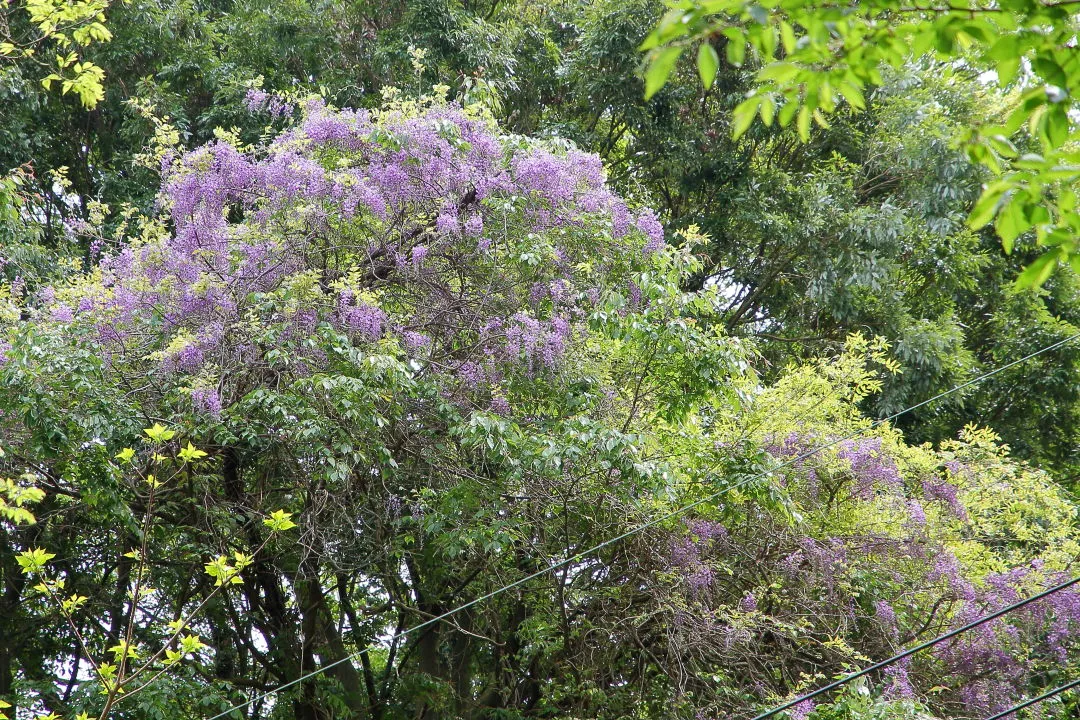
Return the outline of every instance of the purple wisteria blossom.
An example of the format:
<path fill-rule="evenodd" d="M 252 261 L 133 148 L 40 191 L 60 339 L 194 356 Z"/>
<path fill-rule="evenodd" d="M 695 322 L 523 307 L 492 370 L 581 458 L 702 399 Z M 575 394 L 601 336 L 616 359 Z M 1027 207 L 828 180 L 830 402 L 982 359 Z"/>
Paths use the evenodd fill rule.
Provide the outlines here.
<path fill-rule="evenodd" d="M 373 340 L 381 337 L 385 316 L 382 310 L 355 298 L 351 292 L 345 291 L 338 298 L 338 315 L 344 327 L 369 340 Z"/>
<path fill-rule="evenodd" d="M 147 368 L 191 395 L 193 410 L 216 417 L 226 399 L 193 387 L 227 372 L 302 375 L 320 371 L 349 348 L 361 354 L 451 349 L 454 360 L 428 369 L 452 377 L 447 397 L 470 408 L 490 406 L 497 413 L 511 415 L 513 375 L 557 375 L 586 318 L 604 298 L 615 298 L 631 276 L 649 270 L 663 246 L 663 229 L 654 212 L 630 207 L 608 187 L 600 157 L 501 134 L 487 122 L 451 105 L 435 105 L 415 113 L 336 110 L 315 99 L 295 109 L 274 93 L 252 88 L 244 98 L 251 109 L 277 117 L 297 115 L 276 138 L 257 148 L 239 148 L 222 139 L 165 159 L 159 204 L 168 233 L 150 242 L 105 248 L 99 265 L 100 281 L 61 303 L 51 287 L 38 294 L 44 317 L 57 324 L 82 323 L 104 358 L 146 358 Z M 640 288 L 631 291 L 634 308 L 648 305 Z M 144 347 L 147 337 L 159 337 L 156 347 Z"/>
<path fill-rule="evenodd" d="M 216 419 L 220 418 L 222 410 L 222 402 L 219 394 L 217 390 L 213 388 L 197 388 L 192 391 L 192 401 L 195 411 L 198 413 L 206 414 Z"/>
<path fill-rule="evenodd" d="M 903 482 L 894 461 L 883 452 L 881 438 L 860 438 L 841 442 L 838 457 L 848 462 L 857 482 L 856 494 L 865 499 L 872 495 L 877 486 L 893 492 L 903 486 Z"/>
<path fill-rule="evenodd" d="M 876 618 L 881 625 L 889 635 L 895 638 L 899 633 L 897 618 L 895 611 L 891 604 L 883 599 L 875 603 Z"/>
<path fill-rule="evenodd" d="M 958 519 L 964 521 L 968 520 L 968 514 L 959 498 L 957 486 L 946 481 L 934 479 L 922 482 L 923 494 L 929 499 L 938 501 L 947 506 Z"/>
<path fill-rule="evenodd" d="M 647 254 L 656 252 L 660 250 L 664 247 L 664 230 L 654 212 L 650 210 L 646 210 L 639 215 L 635 222 L 637 226 L 648 238 L 644 250 Z"/>
<path fill-rule="evenodd" d="M 490 407 L 491 411 L 498 415 L 505 417 L 510 415 L 512 412 L 512 408 L 509 402 L 502 396 L 496 396 L 491 399 Z"/>
<path fill-rule="evenodd" d="M 791 720 L 806 720 L 815 709 L 815 704 L 813 700 L 804 700 L 791 708 L 789 712 Z"/>
<path fill-rule="evenodd" d="M 886 686 L 883 694 L 883 698 L 890 701 L 899 700 L 912 700 L 916 697 L 914 689 L 910 681 L 907 668 L 902 663 L 885 668 L 884 674 L 886 681 Z"/>

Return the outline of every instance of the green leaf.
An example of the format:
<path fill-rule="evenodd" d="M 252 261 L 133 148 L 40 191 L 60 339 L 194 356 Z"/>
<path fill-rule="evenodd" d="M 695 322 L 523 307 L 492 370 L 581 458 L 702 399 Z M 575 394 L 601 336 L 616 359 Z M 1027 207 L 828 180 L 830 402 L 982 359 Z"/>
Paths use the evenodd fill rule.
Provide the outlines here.
<path fill-rule="evenodd" d="M 743 135 L 748 130 L 754 119 L 761 101 L 761 96 L 754 95 L 748 98 L 739 104 L 733 111 L 732 138 L 737 139 Z"/>
<path fill-rule="evenodd" d="M 838 84 L 837 88 L 840 93 L 847 101 L 850 106 L 861 111 L 865 109 L 865 100 L 861 89 L 853 83 L 847 82 L 842 82 Z"/>
<path fill-rule="evenodd" d="M 972 20 L 962 25 L 960 31 L 972 39 L 983 44 L 989 44 L 994 40 L 995 34 L 992 26 L 984 21 L 976 20 Z"/>
<path fill-rule="evenodd" d="M 1028 192 L 1022 191 L 1015 194 L 1010 201 L 999 213 L 995 227 L 1002 241 L 1006 253 L 1011 252 L 1015 239 L 1030 228 L 1031 224 L 1028 220 L 1025 211 L 1025 206 L 1030 198 Z"/>
<path fill-rule="evenodd" d="M 1064 103 L 1060 103 L 1049 106 L 1040 123 L 1044 138 L 1050 148 L 1058 148 L 1065 144 L 1069 135 L 1069 120 Z"/>
<path fill-rule="evenodd" d="M 1001 200 L 1008 188 L 1007 183 L 999 182 L 987 186 L 975 204 L 968 218 L 968 225 L 973 229 L 979 229 L 990 223 L 996 213 Z"/>
<path fill-rule="evenodd" d="M 639 47 L 639 51 L 650 50 L 686 32 L 685 23 L 681 22 L 686 12 L 683 8 L 677 7 L 667 11 L 657 26 L 645 39 Z"/>
<path fill-rule="evenodd" d="M 788 62 L 778 62 L 765 66 L 759 73 L 759 80 L 764 81 L 772 81 L 778 84 L 784 84 L 796 78 L 800 72 L 798 66 Z"/>
<path fill-rule="evenodd" d="M 998 134 L 987 137 L 987 141 L 996 152 L 1004 157 L 1011 158 L 1015 158 L 1019 154 L 1017 148 L 1008 138 L 1003 135 Z"/>
<path fill-rule="evenodd" d="M 1033 226 L 1043 225 L 1041 224 L 1049 223 L 1051 219 L 1049 210 L 1045 205 L 1037 203 L 1027 203 L 1024 208 L 1025 219 Z"/>
<path fill-rule="evenodd" d="M 933 45 L 937 52 L 943 56 L 949 56 L 954 52 L 956 43 L 956 38 L 954 29 L 948 26 L 936 28 L 933 32 Z"/>
<path fill-rule="evenodd" d="M 1015 56 L 998 61 L 995 66 L 998 77 L 998 82 L 1003 86 L 1010 85 L 1016 78 L 1019 71 L 1021 60 L 1020 56 Z"/>
<path fill-rule="evenodd" d="M 1024 94 L 1019 105 L 1011 112 L 1003 127 L 1005 134 L 1010 135 L 1020 129 L 1036 109 L 1047 103 L 1046 89 L 1039 87 Z"/>
<path fill-rule="evenodd" d="M 207 457 L 207 453 L 194 447 L 190 441 L 189 441 L 186 447 L 180 450 L 178 454 L 178 457 L 185 462 L 194 462 L 200 459 Z"/>
<path fill-rule="evenodd" d="M 729 40 L 726 45 L 726 57 L 729 64 L 736 67 L 741 67 L 745 59 L 745 41 L 740 40 Z"/>
<path fill-rule="evenodd" d="M 799 108 L 799 103 L 794 99 L 788 99 L 781 107 L 778 114 L 778 121 L 781 127 L 787 127 L 795 116 L 795 115 Z"/>
<path fill-rule="evenodd" d="M 1026 268 L 1018 277 L 1016 281 L 1016 288 L 1024 289 L 1038 288 L 1047 280 L 1056 268 L 1058 261 L 1064 259 L 1065 251 L 1060 247 L 1055 247 L 1041 255 Z"/>
<path fill-rule="evenodd" d="M 785 21 L 780 21 L 779 26 L 782 47 L 784 48 L 785 53 L 789 55 L 795 51 L 796 47 L 796 39 L 794 31 L 791 25 Z"/>
<path fill-rule="evenodd" d="M 1068 76 L 1063 68 L 1052 58 L 1041 54 L 1035 56 L 1032 60 L 1032 66 L 1036 73 L 1048 82 L 1049 84 L 1064 88 L 1069 86 Z"/>
<path fill-rule="evenodd" d="M 654 52 L 645 74 L 645 99 L 649 99 L 665 85 L 673 69 L 676 62 L 684 50 L 683 46 L 668 46 Z"/>
<path fill-rule="evenodd" d="M 986 56 L 989 60 L 998 62 L 1014 58 L 1018 58 L 1020 54 L 1019 39 L 1016 35 L 1005 35 L 996 40 L 990 48 L 986 51 Z"/>
<path fill-rule="evenodd" d="M 17 555 L 16 560 L 23 573 L 28 574 L 42 572 L 46 567 L 49 561 L 56 557 L 55 554 L 46 552 L 43 548 L 33 548 Z"/>
<path fill-rule="evenodd" d="M 175 436 L 175 432 L 167 429 L 159 423 L 155 423 L 153 427 L 144 429 L 144 432 L 150 441 L 157 443 L 162 443 L 171 439 Z"/>
<path fill-rule="evenodd" d="M 760 105 L 760 115 L 763 123 L 767 126 L 771 126 L 773 121 L 776 109 L 775 99 L 770 95 L 763 95 Z"/>
<path fill-rule="evenodd" d="M 706 90 L 710 89 L 715 79 L 719 66 L 719 58 L 717 52 L 709 42 L 703 42 L 699 48 L 697 56 L 697 67 L 700 78 L 703 85 Z"/>
<path fill-rule="evenodd" d="M 799 110 L 796 122 L 797 131 L 800 138 L 804 143 L 810 141 L 810 132 L 812 112 L 809 106 L 803 105 Z"/>
<path fill-rule="evenodd" d="M 281 532 L 296 527 L 295 523 L 291 521 L 292 514 L 281 510 L 273 511 L 268 519 L 264 519 L 263 524 L 270 528 L 271 532 Z"/>

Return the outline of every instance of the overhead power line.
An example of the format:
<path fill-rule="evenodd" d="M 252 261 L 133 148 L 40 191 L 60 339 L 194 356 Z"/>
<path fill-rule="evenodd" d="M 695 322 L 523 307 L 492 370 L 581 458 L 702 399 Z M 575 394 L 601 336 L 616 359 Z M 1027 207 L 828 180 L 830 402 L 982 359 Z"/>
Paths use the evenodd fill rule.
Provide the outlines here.
<path fill-rule="evenodd" d="M 1030 699 L 987 718 L 987 720 L 1002 720 L 1003 718 L 1010 717 L 1015 713 L 1080 685 L 1080 679 L 1076 679 L 1052 690 L 1048 691 L 1037 697 Z"/>
<path fill-rule="evenodd" d="M 902 416 L 988 379 L 1007 370 L 1067 344 L 1080 337 L 1077 333 L 994 369 L 918 403 L 870 423 L 867 427 L 818 446 L 779 465 L 721 489 L 694 502 L 671 511 L 533 573 L 402 631 L 397 637 L 403 637 L 440 622 L 483 602 L 503 594 L 539 577 L 585 558 L 607 547 L 680 516 L 733 490 L 769 476 L 803 461 L 825 450 L 856 438 Z M 349 662 L 370 651 L 373 646 L 352 653 L 229 708 L 206 720 L 218 720 L 231 713 L 312 678 L 344 663 Z"/>
<path fill-rule="evenodd" d="M 812 699 L 842 686 L 847 683 L 890 665 L 955 637 L 969 630 L 989 622 L 1015 610 L 1042 599 L 1050 595 L 1080 583 L 1080 575 L 1067 581 L 977 619 L 962 626 L 858 671 L 845 676 L 829 684 L 791 700 L 756 716 L 751 720 L 763 720 L 793 707 L 807 700 Z"/>

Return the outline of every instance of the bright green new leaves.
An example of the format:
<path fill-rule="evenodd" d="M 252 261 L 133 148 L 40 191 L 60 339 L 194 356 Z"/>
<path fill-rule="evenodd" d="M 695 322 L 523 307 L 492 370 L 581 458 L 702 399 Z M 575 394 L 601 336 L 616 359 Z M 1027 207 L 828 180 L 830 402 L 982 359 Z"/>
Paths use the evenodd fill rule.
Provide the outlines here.
<path fill-rule="evenodd" d="M 650 51 L 646 95 L 653 95 L 666 81 L 682 49 L 700 43 L 698 70 L 707 88 L 717 72 L 709 62 L 715 43 L 724 42 L 728 64 L 740 67 L 749 54 L 756 73 L 756 86 L 734 111 L 731 134 L 737 138 L 749 130 L 757 116 L 767 124 L 794 125 L 801 140 L 808 141 L 813 125 L 827 127 L 827 115 L 845 106 L 863 110 L 867 88 L 882 84 L 882 71 L 928 55 L 950 64 L 984 73 L 985 81 L 1024 91 L 1003 122 L 973 129 L 969 136 L 953 138 L 997 177 L 974 208 L 969 223 L 976 229 L 993 223 L 1008 253 L 1022 236 L 1048 249 L 1017 281 L 1021 287 L 1039 286 L 1059 264 L 1076 256 L 1080 224 L 1071 187 L 1080 179 L 1080 155 L 1077 151 L 1076 99 L 1080 90 L 1080 61 L 1074 47 L 1078 21 L 1060 4 L 1021 0 L 1006 5 L 980 3 L 931 8 L 889 0 L 876 0 L 847 7 L 797 0 L 684 0 L 669 11 L 640 47 Z M 1032 151 L 1024 154 L 1017 147 L 1034 144 Z"/>
<path fill-rule="evenodd" d="M 185 658 L 195 655 L 200 651 L 208 647 L 199 637 L 190 635 L 180 636 L 178 640 L 179 647 L 175 649 L 169 647 L 165 651 L 165 661 L 166 665 L 173 665 L 180 662 Z"/>
<path fill-rule="evenodd" d="M 61 607 L 63 612 L 68 615 L 71 615 L 83 607 L 89 598 L 78 594 L 73 594 L 61 601 Z"/>
<path fill-rule="evenodd" d="M 253 556 L 236 551 L 233 558 L 235 562 L 231 565 L 227 556 L 221 555 L 205 565 L 206 573 L 215 580 L 215 586 L 221 586 L 228 584 L 240 584 L 244 581 L 240 576 L 241 571 L 253 561 Z"/>
<path fill-rule="evenodd" d="M 0 21 L 0 61 L 9 62 L 20 59 L 26 62 L 35 62 L 51 70 L 40 82 L 48 90 L 58 84 L 62 93 L 76 95 L 85 108 L 94 108 L 104 97 L 104 70 L 94 63 L 81 58 L 83 49 L 93 44 L 109 42 L 113 36 L 105 24 L 105 12 L 109 4 L 108 0 L 25 0 L 21 5 L 36 32 L 36 37 L 16 38 L 9 34 L 10 26 L 8 22 Z M 11 12 L 12 0 L 0 0 L 0 14 Z M 38 53 L 46 43 L 55 50 L 50 59 L 44 59 L 49 50 Z"/>
<path fill-rule="evenodd" d="M 177 457 L 181 460 L 187 463 L 194 462 L 203 458 L 207 457 L 207 453 L 194 447 L 189 441 L 187 445 L 178 452 Z"/>
<path fill-rule="evenodd" d="M 33 476 L 24 476 L 26 483 L 20 484 L 10 479 L 0 478 L 0 520 L 6 520 L 15 524 L 33 524 L 35 520 L 34 515 L 24 506 L 41 501 L 44 497 L 44 491 L 27 484 L 33 480 Z"/>
<path fill-rule="evenodd" d="M 106 651 L 112 654 L 118 663 L 124 658 L 131 659 L 135 659 L 139 657 L 138 647 L 130 642 L 122 641 L 111 647 Z"/>
<path fill-rule="evenodd" d="M 49 561 L 56 557 L 55 553 L 50 553 L 41 548 L 35 548 L 21 553 L 15 558 L 21 570 L 26 574 L 35 574 L 42 573 L 46 568 Z"/>
<path fill-rule="evenodd" d="M 163 443 L 168 441 L 175 437 L 175 431 L 169 430 L 157 422 L 153 427 L 145 429 L 144 432 L 150 442 L 155 443 Z"/>
<path fill-rule="evenodd" d="M 295 523 L 291 521 L 292 514 L 281 510 L 273 511 L 268 519 L 264 519 L 263 524 L 269 528 L 273 532 L 282 532 L 290 529 L 296 527 Z"/>

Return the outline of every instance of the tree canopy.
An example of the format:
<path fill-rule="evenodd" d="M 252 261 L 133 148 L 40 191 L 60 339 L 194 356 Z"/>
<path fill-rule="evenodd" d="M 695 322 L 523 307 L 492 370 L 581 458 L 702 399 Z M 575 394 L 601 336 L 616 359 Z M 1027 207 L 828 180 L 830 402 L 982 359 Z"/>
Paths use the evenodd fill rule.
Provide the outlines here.
<path fill-rule="evenodd" d="M 0 397 L 0 719 L 113 719 L 749 718 L 852 672 L 1071 580 L 1080 548 L 1076 479 L 1080 408 L 1080 285 L 1072 264 L 1072 17 L 1064 5 L 934 6 L 578 0 L 541 4 L 515 1 L 2 2 L 0 9 Z M 1072 585 L 788 711 L 790 720 L 982 719 L 1075 678 L 1080 668 L 1080 586 Z M 1078 700 L 1067 692 L 1039 704 L 1033 717 L 1073 718 Z"/>
<path fill-rule="evenodd" d="M 971 210 L 970 225 L 976 229 L 993 222 L 1007 253 L 1025 233 L 1045 249 L 1018 278 L 1022 286 L 1042 285 L 1059 263 L 1074 258 L 1080 223 L 1073 187 L 1077 180 L 1076 129 L 1071 116 L 1080 82 L 1080 70 L 1075 51 L 1076 20 L 1069 3 L 1020 0 L 1003 3 L 957 2 L 946 3 L 862 2 L 849 6 L 798 0 L 759 3 L 755 0 L 689 0 L 675 4 L 641 46 L 654 49 L 646 76 L 646 95 L 652 95 L 664 84 L 687 45 L 697 44 L 697 68 L 704 86 L 711 87 L 718 72 L 720 50 L 732 66 L 755 65 L 755 90 L 733 110 L 732 134 L 737 137 L 746 131 L 757 115 L 768 126 L 775 120 L 782 126 L 794 124 L 802 141 L 809 141 L 812 122 L 827 128 L 826 116 L 842 106 L 865 110 L 867 88 L 883 85 L 886 68 L 901 68 L 913 57 L 929 56 L 973 72 L 1016 95 L 1009 111 L 970 126 L 955 136 L 972 158 L 995 174 Z"/>

